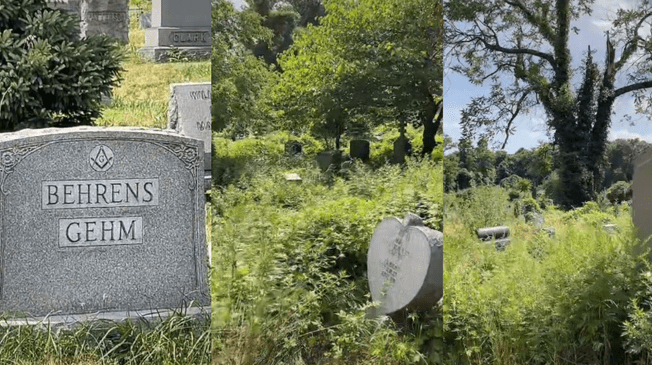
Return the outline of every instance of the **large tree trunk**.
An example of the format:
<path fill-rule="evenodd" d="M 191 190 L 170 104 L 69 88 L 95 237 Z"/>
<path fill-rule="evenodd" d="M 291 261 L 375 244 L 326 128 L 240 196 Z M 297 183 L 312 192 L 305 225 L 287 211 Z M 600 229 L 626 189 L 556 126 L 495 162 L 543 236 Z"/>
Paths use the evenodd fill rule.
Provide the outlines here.
<path fill-rule="evenodd" d="M 441 123 L 443 112 L 442 107 L 443 101 L 435 102 L 434 98 L 430 94 L 429 96 L 428 106 L 423 115 L 422 122 L 424 126 L 423 137 L 423 142 L 422 157 L 431 154 L 436 146 L 435 137 Z"/>

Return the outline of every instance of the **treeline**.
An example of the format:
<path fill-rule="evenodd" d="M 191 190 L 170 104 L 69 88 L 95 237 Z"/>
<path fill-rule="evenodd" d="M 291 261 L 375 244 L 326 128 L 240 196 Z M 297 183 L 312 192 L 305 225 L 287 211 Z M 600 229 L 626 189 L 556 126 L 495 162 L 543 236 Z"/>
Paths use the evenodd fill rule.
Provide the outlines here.
<path fill-rule="evenodd" d="M 557 205 L 562 198 L 560 189 L 561 181 L 559 175 L 559 150 L 549 143 L 542 143 L 538 147 L 530 149 L 522 148 L 512 155 L 503 150 L 493 151 L 489 148 L 487 140 L 480 139 L 475 146 L 466 138 L 455 144 L 448 136 L 444 141 L 446 150 L 455 150 L 444 157 L 444 192 L 454 192 L 473 187 L 496 185 L 527 193 L 539 201 L 550 200 Z M 637 155 L 652 145 L 639 139 L 618 139 L 608 143 L 599 165 L 599 178 L 593 186 L 594 193 L 603 193 L 619 182 L 623 182 L 617 187 L 627 186 L 632 181 L 634 172 L 634 161 Z"/>

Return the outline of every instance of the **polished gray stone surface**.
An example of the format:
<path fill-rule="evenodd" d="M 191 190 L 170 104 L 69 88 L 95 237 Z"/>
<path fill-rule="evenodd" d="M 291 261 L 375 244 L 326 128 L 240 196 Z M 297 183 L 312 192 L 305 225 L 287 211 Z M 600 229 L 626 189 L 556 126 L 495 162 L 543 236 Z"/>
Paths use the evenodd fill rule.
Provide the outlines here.
<path fill-rule="evenodd" d="M 63 129 L 24 130 L 0 135 L 0 196 L 2 209 L 0 227 L 0 312 L 23 312 L 33 316 L 43 316 L 49 313 L 68 314 L 145 310 L 163 308 L 177 308 L 192 301 L 199 305 L 209 305 L 204 199 L 203 142 L 174 132 L 131 128 L 76 127 Z"/>

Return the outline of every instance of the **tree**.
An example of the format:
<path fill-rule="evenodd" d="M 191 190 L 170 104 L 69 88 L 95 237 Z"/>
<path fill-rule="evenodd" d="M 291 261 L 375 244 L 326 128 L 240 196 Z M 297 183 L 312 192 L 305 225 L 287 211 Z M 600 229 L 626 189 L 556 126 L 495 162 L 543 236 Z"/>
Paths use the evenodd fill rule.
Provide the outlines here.
<path fill-rule="evenodd" d="M 489 80 L 493 83 L 490 97 L 475 98 L 463 113 L 462 122 L 471 128 L 485 128 L 490 134 L 500 130 L 508 137 L 513 131 L 513 121 L 519 113 L 528 112 L 534 105 L 542 105 L 548 117 L 547 123 L 558 151 L 563 192 L 561 204 L 568 207 L 581 205 L 595 196 L 595 189 L 599 184 L 599 164 L 604 152 L 614 101 L 621 96 L 632 92 L 641 111 L 652 112 L 649 94 L 644 94 L 652 85 L 649 73 L 651 64 L 652 38 L 641 36 L 643 26 L 650 23 L 652 11 L 647 1 L 641 1 L 635 10 L 619 10 L 612 28 L 606 35 L 607 52 L 602 70 L 593 61 L 589 45 L 584 66 L 578 69 L 572 67 L 569 40 L 570 31 L 579 32 L 571 22 L 591 13 L 592 0 L 451 0 L 446 3 L 445 39 L 450 49 L 451 59 L 457 61 L 452 69 L 466 76 L 472 82 L 479 84 Z M 573 87 L 573 74 L 580 70 L 584 76 L 578 88 Z M 619 74 L 626 76 L 628 84 L 616 87 L 616 79 Z"/>
<path fill-rule="evenodd" d="M 270 41 L 273 35 L 271 31 L 262 25 L 262 17 L 251 8 L 238 13 L 229 1 L 221 0 L 212 2 L 212 31 L 213 37 L 211 58 L 212 78 L 212 131 L 225 131 L 234 138 L 265 129 L 270 112 L 266 106 L 266 88 L 275 80 L 276 76 L 263 61 L 255 57 L 251 50 L 259 43 Z"/>
<path fill-rule="evenodd" d="M 248 0 L 250 7 L 261 16 L 261 23 L 273 32 L 271 40 L 266 42 L 262 41 L 257 44 L 253 50 L 255 55 L 264 59 L 268 65 L 275 65 L 278 70 L 279 66 L 277 60 L 278 55 L 288 49 L 293 43 L 293 33 L 296 28 L 303 27 L 309 24 L 316 25 L 319 23 L 317 18 L 325 15 L 325 8 L 320 0 L 293 0 L 289 1 L 267 0 Z"/>
<path fill-rule="evenodd" d="M 428 0 L 385 0 L 381 2 L 369 0 L 333 0 L 326 3 L 326 15 L 317 27 L 309 25 L 297 34 L 294 45 L 281 56 L 279 64 L 284 71 L 274 98 L 290 119 L 294 119 L 298 128 L 307 118 L 312 131 L 335 140 L 337 149 L 342 133 L 367 129 L 373 126 L 398 120 L 403 135 L 405 123 L 424 124 L 424 146 L 431 151 L 434 146 L 434 136 L 441 122 L 441 62 L 441 37 L 437 38 L 437 24 L 441 24 L 440 2 Z"/>
<path fill-rule="evenodd" d="M 124 54 L 118 43 L 106 36 L 92 36 L 82 40 L 77 39 L 78 21 L 72 16 L 60 11 L 48 9 L 44 0 L 23 0 L 19 1 L 3 1 L 0 7 L 0 130 L 5 131 L 13 130 L 20 123 L 35 124 L 41 122 L 47 126 L 89 124 L 100 115 L 100 103 L 102 95 L 110 93 L 120 80 L 121 64 Z"/>

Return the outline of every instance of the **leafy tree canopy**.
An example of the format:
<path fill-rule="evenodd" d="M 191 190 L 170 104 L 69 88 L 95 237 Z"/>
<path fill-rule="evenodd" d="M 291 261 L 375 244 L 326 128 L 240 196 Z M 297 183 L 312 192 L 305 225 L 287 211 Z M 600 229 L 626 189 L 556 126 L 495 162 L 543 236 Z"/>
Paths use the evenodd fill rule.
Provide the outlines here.
<path fill-rule="evenodd" d="M 387 0 L 383 1 L 363 0 L 331 0 L 326 3 L 326 16 L 322 18 L 318 27 L 309 25 L 297 34 L 294 45 L 281 56 L 279 63 L 284 72 L 272 96 L 277 105 L 285 111 L 289 128 L 309 128 L 314 134 L 327 138 L 334 138 L 338 148 L 340 137 L 345 131 L 352 135 L 365 133 L 371 126 L 395 120 L 418 123 L 432 123 L 439 106 L 436 102 L 441 89 L 441 47 L 441 38 L 437 39 L 437 25 L 441 23 L 441 2 L 426 0 Z"/>
<path fill-rule="evenodd" d="M 593 198 L 600 183 L 599 165 L 602 158 L 611 121 L 612 109 L 616 98 L 632 92 L 641 111 L 652 112 L 648 88 L 652 87 L 651 66 L 652 36 L 642 30 L 651 23 L 652 9 L 648 1 L 640 1 L 634 9 L 618 11 L 605 38 L 607 49 L 602 68 L 594 63 L 590 46 L 586 44 L 586 58 L 581 67 L 573 67 L 569 32 L 581 32 L 572 23 L 584 15 L 592 15 L 593 0 L 496 0 L 486 1 L 450 0 L 445 3 L 446 15 L 445 29 L 453 70 L 464 75 L 471 81 L 478 84 L 491 82 L 491 94 L 474 99 L 462 114 L 462 122 L 470 131 L 484 129 L 490 138 L 500 131 L 508 137 L 513 131 L 513 121 L 519 113 L 527 112 L 536 105 L 542 105 L 548 117 L 547 123 L 559 152 L 560 176 L 565 190 L 560 203 L 566 206 L 578 206 Z M 626 80 L 625 85 L 616 85 L 617 78 Z M 574 72 L 584 77 L 573 78 Z"/>

